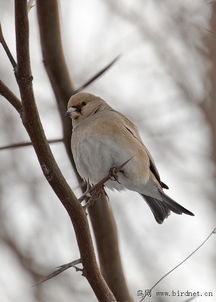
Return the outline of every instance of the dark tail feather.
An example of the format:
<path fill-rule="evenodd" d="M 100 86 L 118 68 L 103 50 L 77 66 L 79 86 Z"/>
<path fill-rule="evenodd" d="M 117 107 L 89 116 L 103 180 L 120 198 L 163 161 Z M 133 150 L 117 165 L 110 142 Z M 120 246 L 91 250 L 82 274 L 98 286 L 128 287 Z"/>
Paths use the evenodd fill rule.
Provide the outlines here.
<path fill-rule="evenodd" d="M 149 206 L 157 222 L 161 224 L 164 220 L 166 218 L 169 216 L 170 212 L 171 211 L 177 214 L 181 214 L 183 213 L 189 215 L 194 216 L 194 214 L 176 202 L 164 193 L 161 193 L 161 195 L 163 199 L 163 201 L 141 194 Z"/>

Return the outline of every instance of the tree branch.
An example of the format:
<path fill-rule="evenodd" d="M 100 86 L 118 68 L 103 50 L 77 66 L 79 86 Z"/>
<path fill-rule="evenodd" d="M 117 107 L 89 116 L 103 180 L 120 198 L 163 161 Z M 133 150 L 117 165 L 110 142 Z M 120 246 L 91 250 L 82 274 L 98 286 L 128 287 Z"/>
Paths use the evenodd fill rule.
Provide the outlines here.
<path fill-rule="evenodd" d="M 68 213 L 73 224 L 80 252 L 85 275 L 93 289 L 96 295 L 100 301 L 116 301 L 101 275 L 97 265 L 90 233 L 86 216 L 81 206 L 63 176 L 55 161 L 45 136 L 40 120 L 33 94 L 29 52 L 29 29 L 27 11 L 27 0 L 15 0 L 15 13 L 16 35 L 17 59 L 17 65 L 16 76 L 20 91 L 23 107 L 22 121 L 30 137 L 42 169 L 45 176 Z"/>
<path fill-rule="evenodd" d="M 80 258 L 78 259 L 63 265 L 61 265 L 54 271 L 45 277 L 37 283 L 34 285 L 38 285 L 55 277 L 66 270 L 72 267 L 74 267 L 77 271 L 80 270 L 78 271 L 83 271 L 83 269 L 77 267 L 77 264 L 83 263 L 82 262 Z"/>
<path fill-rule="evenodd" d="M 27 146 L 31 146 L 33 145 L 32 142 L 23 142 L 19 143 L 11 144 L 4 146 L 0 147 L 0 151 L 3 150 L 18 148 L 26 147 Z M 52 140 L 48 140 L 46 141 L 50 144 L 56 143 L 63 142 L 63 139 L 53 139 Z"/>
<path fill-rule="evenodd" d="M 68 71 L 65 66 L 65 62 L 62 48 L 58 10 L 57 0 L 37 0 L 37 10 L 41 42 L 42 50 L 45 66 L 53 88 L 59 107 L 62 117 L 66 108 L 67 103 L 74 90 L 69 77 Z M 109 206 L 105 195 L 101 201 L 102 202 L 96 202 L 93 207 L 89 211 L 97 244 L 101 270 L 117 300 L 121 302 L 124 301 L 131 301 L 125 280 L 118 245 L 118 240 L 115 222 L 113 218 L 112 211 Z M 69 118 L 67 121 L 62 118 L 65 140 L 65 146 L 69 154 L 71 151 L 70 143 L 71 131 L 71 122 L 68 127 Z M 94 77 L 84 84 L 86 88 L 88 83 L 89 83 L 96 79 Z M 72 157 L 70 157 L 75 169 L 75 166 Z M 78 175 L 79 182 L 81 185 L 81 180 Z"/>
<path fill-rule="evenodd" d="M 71 121 L 65 118 L 65 112 L 67 107 L 67 103 L 74 90 L 74 86 L 71 80 L 69 72 L 66 65 L 62 44 L 60 30 L 60 23 L 58 9 L 58 1 L 54 0 L 47 0 L 45 1 L 41 0 L 37 0 L 37 13 L 39 25 L 40 36 L 43 59 L 44 65 L 46 69 L 49 79 L 55 94 L 58 107 L 62 123 L 63 131 L 64 144 L 72 165 L 75 170 L 75 166 L 71 150 L 71 138 L 72 128 Z M 78 175 L 79 182 L 83 182 L 82 181 Z"/>
<path fill-rule="evenodd" d="M 9 88 L 0 80 L 0 94 L 8 100 L 8 101 L 18 112 L 20 114 L 22 110 L 22 106 L 21 102 Z"/>
<path fill-rule="evenodd" d="M 140 302 L 144 300 L 147 296 L 150 297 L 151 297 L 152 290 L 165 278 L 169 275 L 175 270 L 183 264 L 197 252 L 210 238 L 212 235 L 216 234 L 216 226 L 211 232 L 199 246 L 194 250 L 185 258 L 173 268 L 170 270 L 164 275 L 148 290 L 147 289 Z"/>
<path fill-rule="evenodd" d="M 0 23 L 0 42 L 2 45 L 12 65 L 15 70 L 16 66 L 16 62 L 13 57 L 12 53 L 11 53 L 9 48 L 4 38 L 1 25 Z"/>
<path fill-rule="evenodd" d="M 110 63 L 103 68 L 93 76 L 77 89 L 75 90 L 74 91 L 72 94 L 73 95 L 81 91 L 85 88 L 86 88 L 90 85 L 97 79 L 100 77 L 110 68 L 118 61 L 121 56 L 122 55 L 119 55 L 113 59 Z"/>
<path fill-rule="evenodd" d="M 102 192 L 103 187 L 105 183 L 109 180 L 119 181 L 118 180 L 118 174 L 122 169 L 132 158 L 132 157 L 126 161 L 119 166 L 117 167 L 111 168 L 107 176 L 106 176 L 93 186 L 89 188 L 86 193 L 79 198 L 79 202 L 82 202 L 84 199 L 88 201 L 82 208 L 86 208 L 86 206 L 89 202 L 89 206 L 93 206 L 93 203 L 89 201 L 95 201 L 93 197 L 99 193 L 97 192 Z M 78 271 L 82 271 L 84 270 L 76 266 L 77 264 L 81 263 L 81 259 L 77 259 L 77 260 L 71 262 L 60 266 L 53 272 L 48 275 L 44 278 L 37 284 L 39 284 L 48 280 L 58 275 L 67 269 L 73 267 Z M 107 264 L 109 264 L 109 258 L 107 258 Z M 118 286 L 118 281 L 117 284 Z"/>

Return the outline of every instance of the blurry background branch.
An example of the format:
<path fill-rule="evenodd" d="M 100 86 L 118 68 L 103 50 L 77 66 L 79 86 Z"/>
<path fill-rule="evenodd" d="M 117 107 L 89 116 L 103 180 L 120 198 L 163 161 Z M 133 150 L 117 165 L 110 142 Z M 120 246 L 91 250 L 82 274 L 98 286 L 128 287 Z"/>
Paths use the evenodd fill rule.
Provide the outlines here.
<path fill-rule="evenodd" d="M 209 76 L 210 86 L 206 98 L 203 103 L 200 103 L 200 107 L 207 122 L 210 130 L 211 140 L 212 145 L 211 153 L 211 157 L 214 164 L 214 178 L 216 183 L 216 39 L 216 3 L 215 1 L 211 3 L 212 8 L 212 12 L 210 22 L 210 31 L 213 32 L 205 36 L 205 40 L 208 48 L 208 52 L 207 56 L 211 64 L 209 71 Z M 215 204 L 216 208 L 216 201 Z M 215 197 L 212 198 L 215 199 Z"/>
<path fill-rule="evenodd" d="M 32 142 L 19 142 L 21 143 L 9 144 L 11 145 L 0 146 L 0 150 L 12 149 L 16 148 L 20 148 L 28 146 L 32 146 Z M 63 139 L 50 139 L 52 140 L 47 140 L 48 143 L 51 144 L 63 142 Z M 0 89 L 1 91 L 1 87 Z M 7 100 L 7 97 L 6 98 Z"/>
<path fill-rule="evenodd" d="M 37 13 L 39 25 L 41 47 L 43 58 L 44 65 L 46 69 L 50 82 L 54 91 L 62 123 L 63 131 L 63 135 L 65 147 L 68 155 L 71 161 L 72 166 L 75 168 L 74 162 L 72 156 L 70 144 L 71 138 L 72 128 L 70 120 L 65 118 L 65 113 L 68 101 L 74 89 L 74 85 L 71 80 L 69 72 L 67 68 L 64 56 L 61 38 L 60 27 L 60 23 L 58 9 L 58 1 L 49 1 L 37 0 L 36 3 L 37 9 Z"/>
<path fill-rule="evenodd" d="M 141 302 L 147 297 L 148 297 L 148 294 L 152 294 L 152 290 L 160 283 L 169 275 L 175 271 L 177 269 L 189 259 L 204 245 L 205 245 L 210 238 L 211 236 L 216 234 L 216 228 L 214 228 L 210 233 L 201 243 L 198 247 L 194 250 L 185 258 L 179 263 L 165 274 L 149 289 L 147 293 L 145 293 L 143 297 L 140 301 Z"/>
<path fill-rule="evenodd" d="M 122 55 L 118 55 L 117 57 L 113 59 L 110 63 L 103 68 L 93 76 L 86 82 L 83 84 L 77 89 L 73 91 L 72 95 L 73 95 L 81 91 L 89 86 L 96 80 L 105 73 L 108 69 L 114 65 L 121 56 Z"/>
<path fill-rule="evenodd" d="M 76 171 L 73 159 L 71 153 L 70 141 L 72 129 L 71 128 L 71 122 L 69 119 L 65 119 L 65 113 L 68 101 L 70 97 L 74 92 L 74 87 L 70 79 L 69 73 L 66 66 L 61 39 L 58 5 L 58 0 L 48 0 L 44 2 L 43 0 L 37 0 L 37 10 L 43 59 L 51 84 L 53 88 L 60 113 L 64 131 L 64 139 L 65 145 L 73 166 Z M 121 262 L 116 225 L 112 212 L 106 197 L 103 193 L 103 198 L 97 201 L 93 207 L 89 211 L 91 219 L 99 257 L 101 270 L 106 281 L 118 301 L 130 301 L 131 299 L 126 283 Z M 79 91 L 89 85 L 115 63 L 119 56 L 94 76 L 81 87 Z M 76 174 L 81 185 L 82 181 L 77 172 Z"/>

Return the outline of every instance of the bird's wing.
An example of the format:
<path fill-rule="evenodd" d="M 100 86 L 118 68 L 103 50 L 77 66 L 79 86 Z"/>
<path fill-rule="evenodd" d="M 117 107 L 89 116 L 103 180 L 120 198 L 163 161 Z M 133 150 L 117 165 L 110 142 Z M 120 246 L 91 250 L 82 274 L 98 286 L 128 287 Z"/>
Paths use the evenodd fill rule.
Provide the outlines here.
<path fill-rule="evenodd" d="M 162 187 L 162 188 L 169 189 L 169 188 L 166 184 L 161 181 L 160 176 L 155 164 L 153 159 L 150 154 L 148 150 L 146 150 L 148 154 L 150 162 L 150 169 L 153 174 L 159 182 Z"/>
<path fill-rule="evenodd" d="M 124 121 L 124 126 L 129 133 L 142 144 L 145 149 L 146 152 L 149 158 L 150 165 L 149 167 L 151 171 L 162 187 L 163 188 L 167 189 L 169 188 L 166 184 L 161 181 L 159 173 L 157 169 L 154 161 L 150 153 L 146 147 L 143 143 L 139 134 L 136 126 L 126 117 L 120 113 L 119 113 L 123 119 Z"/>

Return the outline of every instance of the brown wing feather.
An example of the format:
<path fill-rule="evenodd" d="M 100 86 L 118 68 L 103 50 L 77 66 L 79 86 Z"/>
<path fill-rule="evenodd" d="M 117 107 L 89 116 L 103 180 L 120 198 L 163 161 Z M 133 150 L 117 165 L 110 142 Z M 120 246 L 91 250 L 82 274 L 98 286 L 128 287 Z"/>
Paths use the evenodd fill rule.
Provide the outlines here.
<path fill-rule="evenodd" d="M 160 184 L 161 184 L 162 188 L 169 189 L 169 188 L 166 184 L 161 181 L 160 176 L 156 167 L 151 158 L 149 158 L 150 160 L 150 169 L 151 171 L 154 175 Z"/>
<path fill-rule="evenodd" d="M 169 188 L 166 184 L 161 181 L 159 173 L 151 156 L 149 152 L 146 148 L 145 146 L 145 148 L 149 158 L 150 164 L 150 169 L 153 174 L 160 184 L 162 188 L 166 189 L 170 189 Z M 136 136 L 136 131 L 137 133 L 135 126 L 133 125 L 135 129 L 132 130 L 131 127 L 127 127 L 130 125 L 126 126 L 125 127 L 129 133 L 135 137 L 139 142 L 143 144 L 140 137 L 139 137 L 138 132 Z M 127 118 L 126 121 L 128 121 Z M 130 124 L 132 124 L 131 121 Z"/>

